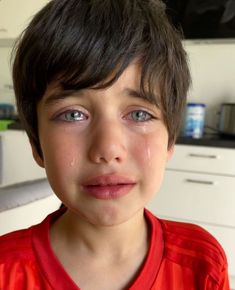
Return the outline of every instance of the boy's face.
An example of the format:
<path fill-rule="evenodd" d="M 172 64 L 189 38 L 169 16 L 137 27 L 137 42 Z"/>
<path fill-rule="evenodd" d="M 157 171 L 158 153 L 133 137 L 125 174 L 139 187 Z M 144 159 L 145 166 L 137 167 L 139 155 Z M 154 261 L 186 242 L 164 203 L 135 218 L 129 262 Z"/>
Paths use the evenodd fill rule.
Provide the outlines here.
<path fill-rule="evenodd" d="M 124 72 L 118 80 L 109 88 L 98 90 L 89 89 L 66 95 L 55 85 L 50 85 L 38 106 L 38 115 L 39 135 L 43 158 L 40 158 L 33 147 L 34 156 L 39 165 L 45 167 L 50 183 L 54 191 L 61 200 L 71 211 L 90 223 L 101 225 L 112 225 L 121 223 L 142 212 L 145 205 L 159 189 L 163 176 L 165 165 L 173 150 L 168 150 L 168 132 L 163 122 L 159 108 L 139 96 L 140 72 L 139 68 L 136 64 L 132 64 Z"/>

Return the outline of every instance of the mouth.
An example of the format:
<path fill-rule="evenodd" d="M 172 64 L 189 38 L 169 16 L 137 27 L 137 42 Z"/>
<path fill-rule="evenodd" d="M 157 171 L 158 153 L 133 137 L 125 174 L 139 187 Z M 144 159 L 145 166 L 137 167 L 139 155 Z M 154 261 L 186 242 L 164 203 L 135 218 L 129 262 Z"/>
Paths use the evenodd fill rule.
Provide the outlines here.
<path fill-rule="evenodd" d="M 128 194 L 136 184 L 137 183 L 128 178 L 122 176 L 116 175 L 101 175 L 103 176 L 98 176 L 91 178 L 85 182 L 82 186 L 85 192 L 86 193 L 93 197 L 97 199 L 101 199 L 105 200 L 110 199 L 115 199 L 119 198 Z"/>

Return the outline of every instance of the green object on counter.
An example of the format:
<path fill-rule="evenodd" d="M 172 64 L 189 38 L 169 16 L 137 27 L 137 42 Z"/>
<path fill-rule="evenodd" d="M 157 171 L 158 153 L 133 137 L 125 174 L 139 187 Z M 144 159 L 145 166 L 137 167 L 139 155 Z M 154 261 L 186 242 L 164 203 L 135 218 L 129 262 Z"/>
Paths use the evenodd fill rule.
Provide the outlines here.
<path fill-rule="evenodd" d="M 9 125 L 15 121 L 11 120 L 0 120 L 0 131 L 4 131 L 8 129 L 8 125 Z"/>

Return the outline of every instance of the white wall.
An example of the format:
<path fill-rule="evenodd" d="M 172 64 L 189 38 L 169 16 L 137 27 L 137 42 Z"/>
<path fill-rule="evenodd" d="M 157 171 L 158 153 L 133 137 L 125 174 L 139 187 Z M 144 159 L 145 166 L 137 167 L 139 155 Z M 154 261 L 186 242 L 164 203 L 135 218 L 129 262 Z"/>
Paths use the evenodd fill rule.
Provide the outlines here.
<path fill-rule="evenodd" d="M 218 119 L 217 113 L 220 107 L 220 104 L 224 102 L 235 102 L 235 40 L 227 43 L 223 43 L 218 41 L 204 42 L 200 42 L 196 43 L 191 41 L 185 41 L 185 48 L 188 53 L 192 76 L 193 83 L 190 93 L 189 91 L 188 101 L 195 102 L 201 102 L 207 104 L 206 113 L 206 124 L 214 127 Z"/>
<path fill-rule="evenodd" d="M 184 42 L 185 48 L 189 55 L 189 59 L 193 82 L 193 86 L 189 94 L 188 100 L 194 102 L 202 102 L 207 105 L 206 124 L 214 127 L 217 119 L 217 113 L 222 102 L 235 102 L 235 40 L 227 43 L 220 41 L 203 42 L 187 41 Z M 4 95 L 1 92 L 1 88 L 6 84 L 11 84 L 10 67 L 9 69 L 11 47 L 2 47 L 0 42 L 0 101 L 8 100 L 13 102 L 13 93 L 5 89 Z"/>
<path fill-rule="evenodd" d="M 10 87 L 8 86 L 12 86 L 11 72 L 10 65 L 10 56 L 12 47 L 10 46 L 1 46 L 1 41 L 0 44 L 0 102 L 9 102 L 14 103 L 14 97 L 13 90 L 8 88 Z"/>

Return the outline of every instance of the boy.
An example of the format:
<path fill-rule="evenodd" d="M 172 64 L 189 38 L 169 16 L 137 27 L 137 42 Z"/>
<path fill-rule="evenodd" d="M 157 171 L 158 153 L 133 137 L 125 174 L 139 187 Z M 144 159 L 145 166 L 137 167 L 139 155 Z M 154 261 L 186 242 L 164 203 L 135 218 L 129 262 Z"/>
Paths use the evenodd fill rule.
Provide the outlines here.
<path fill-rule="evenodd" d="M 172 154 L 190 80 L 186 57 L 178 35 L 167 21 L 162 3 L 157 0 L 53 0 L 35 16 L 18 44 L 13 69 L 14 86 L 19 113 L 29 137 L 36 162 L 46 170 L 51 187 L 64 204 L 64 208 L 48 216 L 41 224 L 3 236 L 0 242 L 0 289 L 91 290 L 118 290 L 122 289 L 141 290 L 155 289 L 168 290 L 193 289 L 228 290 L 227 265 L 223 251 L 214 238 L 197 226 L 160 220 L 143 208 L 159 188 L 163 177 L 165 164 Z"/>

